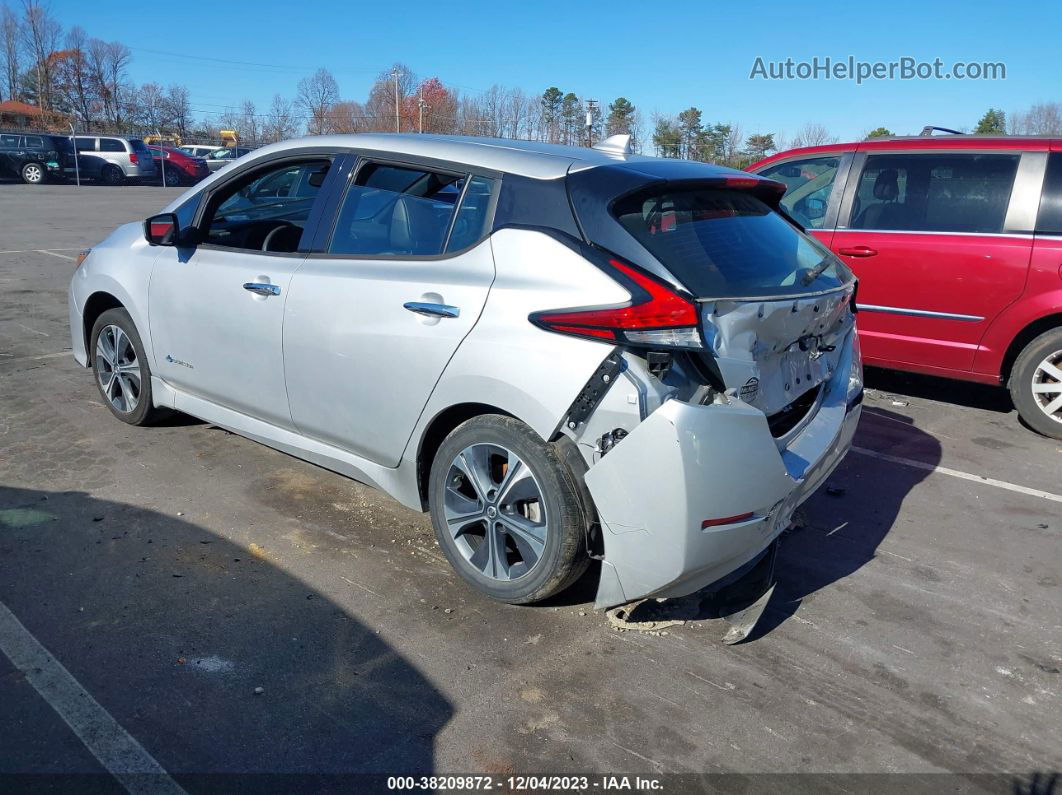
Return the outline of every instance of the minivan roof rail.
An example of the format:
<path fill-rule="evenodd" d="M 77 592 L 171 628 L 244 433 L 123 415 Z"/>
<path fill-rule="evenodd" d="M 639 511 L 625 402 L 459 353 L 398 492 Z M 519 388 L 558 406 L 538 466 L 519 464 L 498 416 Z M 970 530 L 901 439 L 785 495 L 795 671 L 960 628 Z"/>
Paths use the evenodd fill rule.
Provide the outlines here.
<path fill-rule="evenodd" d="M 932 136 L 933 132 L 937 131 L 949 134 L 960 135 L 964 135 L 964 133 L 953 129 L 935 126 L 924 126 L 920 133 L 920 136 Z"/>

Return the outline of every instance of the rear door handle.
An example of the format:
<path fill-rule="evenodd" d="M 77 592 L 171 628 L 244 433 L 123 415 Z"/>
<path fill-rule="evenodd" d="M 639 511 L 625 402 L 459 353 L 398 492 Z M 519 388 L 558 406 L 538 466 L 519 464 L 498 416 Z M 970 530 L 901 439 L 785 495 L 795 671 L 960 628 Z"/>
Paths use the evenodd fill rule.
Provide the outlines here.
<path fill-rule="evenodd" d="M 248 282 L 243 284 L 243 288 L 258 295 L 267 296 L 275 296 L 280 295 L 281 289 L 278 285 Z"/>
<path fill-rule="evenodd" d="M 455 306 L 437 303 L 411 302 L 405 302 L 404 308 L 414 313 L 425 316 L 443 318 L 455 318 L 459 317 L 460 312 L 459 308 Z"/>
<path fill-rule="evenodd" d="M 869 257 L 877 255 L 877 250 L 864 245 L 858 245 L 860 246 L 846 247 L 842 247 L 838 249 L 838 253 L 842 255 L 854 257 Z"/>

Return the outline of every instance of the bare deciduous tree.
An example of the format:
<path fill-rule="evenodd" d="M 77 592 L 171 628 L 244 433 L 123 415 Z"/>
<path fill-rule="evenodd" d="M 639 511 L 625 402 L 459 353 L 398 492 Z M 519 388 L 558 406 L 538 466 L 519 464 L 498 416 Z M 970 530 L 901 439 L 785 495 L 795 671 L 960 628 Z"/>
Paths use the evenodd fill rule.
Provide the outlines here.
<path fill-rule="evenodd" d="M 21 45 L 20 22 L 19 17 L 5 4 L 0 10 L 0 56 L 2 56 L 3 74 L 8 99 L 19 99 L 19 79 L 21 72 Z"/>
<path fill-rule="evenodd" d="M 304 78 L 298 83 L 297 104 L 309 115 L 308 130 L 309 134 L 321 134 L 325 131 L 329 111 L 339 100 L 340 96 L 337 82 L 330 72 L 324 68 L 320 68 L 310 77 Z"/>
<path fill-rule="evenodd" d="M 291 103 L 286 100 L 279 94 L 274 94 L 269 112 L 266 117 L 263 133 L 263 139 L 270 142 L 283 140 L 294 137 L 298 131 L 298 126 L 294 117 Z"/>
<path fill-rule="evenodd" d="M 830 134 L 827 128 L 820 123 L 808 122 L 793 137 L 785 148 L 797 148 L 823 145 L 837 143 L 838 139 Z"/>
<path fill-rule="evenodd" d="M 1029 110 L 1010 114 L 1010 134 L 1029 135 L 1062 135 L 1062 103 L 1054 102 L 1034 104 Z"/>

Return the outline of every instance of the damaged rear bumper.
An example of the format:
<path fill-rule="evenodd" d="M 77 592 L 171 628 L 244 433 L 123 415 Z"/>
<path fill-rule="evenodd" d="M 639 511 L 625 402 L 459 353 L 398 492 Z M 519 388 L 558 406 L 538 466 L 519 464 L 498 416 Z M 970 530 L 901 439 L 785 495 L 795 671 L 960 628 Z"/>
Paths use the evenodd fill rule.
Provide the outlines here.
<path fill-rule="evenodd" d="M 852 359 L 850 343 L 832 378 L 823 385 L 821 403 L 809 420 L 781 441 L 772 436 L 764 413 L 739 400 L 703 405 L 668 400 L 585 473 L 585 480 L 601 520 L 604 550 L 596 607 L 603 608 L 646 597 L 676 597 L 690 594 L 717 581 L 759 556 L 790 523 L 793 513 L 830 475 L 850 448 L 862 406 L 848 393 Z"/>

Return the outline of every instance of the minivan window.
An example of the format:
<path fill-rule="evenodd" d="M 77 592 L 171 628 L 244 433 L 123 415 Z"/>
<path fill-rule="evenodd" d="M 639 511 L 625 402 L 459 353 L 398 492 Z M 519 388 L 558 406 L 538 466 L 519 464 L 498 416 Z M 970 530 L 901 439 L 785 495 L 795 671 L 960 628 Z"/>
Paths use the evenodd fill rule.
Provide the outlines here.
<path fill-rule="evenodd" d="M 784 183 L 787 187 L 786 193 L 780 203 L 793 218 L 806 228 L 821 228 L 825 220 L 828 200 L 833 187 L 839 164 L 839 157 L 820 157 L 785 162 L 771 166 L 757 173 L 762 176 Z"/>
<path fill-rule="evenodd" d="M 1047 169 L 1043 185 L 1043 189 L 1036 228 L 1037 233 L 1051 235 L 1062 235 L 1062 153 L 1054 153 L 1049 156 Z"/>
<path fill-rule="evenodd" d="M 708 188 L 693 188 L 682 190 L 651 189 L 617 201 L 611 210 L 619 223 L 682 283 L 697 285 L 697 297 L 734 298 L 794 295 L 836 288 L 853 280 L 851 272 L 828 249 L 798 230 L 754 195 L 742 191 Z"/>
<path fill-rule="evenodd" d="M 869 155 L 858 184 L 850 229 L 927 232 L 1001 233 L 1020 156 L 1016 154 L 942 154 L 927 155 Z"/>
<path fill-rule="evenodd" d="M 20 136 L 14 135 L 6 135 L 0 135 L 0 146 L 11 149 L 19 148 L 20 144 Z"/>
<path fill-rule="evenodd" d="M 418 169 L 373 163 L 367 163 L 360 168 L 344 199 L 329 247 L 329 253 L 349 255 L 436 255 L 441 253 L 459 192 L 460 176 Z"/>
<path fill-rule="evenodd" d="M 77 137 L 76 140 L 76 146 L 78 151 L 90 152 L 95 151 L 96 143 L 96 138 Z"/>
<path fill-rule="evenodd" d="M 117 139 L 109 138 L 99 138 L 99 151 L 104 152 L 125 152 L 126 150 L 123 142 Z"/>
<path fill-rule="evenodd" d="M 38 136 L 26 136 L 25 141 L 26 141 L 25 146 L 32 149 L 44 149 L 45 147 L 43 138 Z"/>

